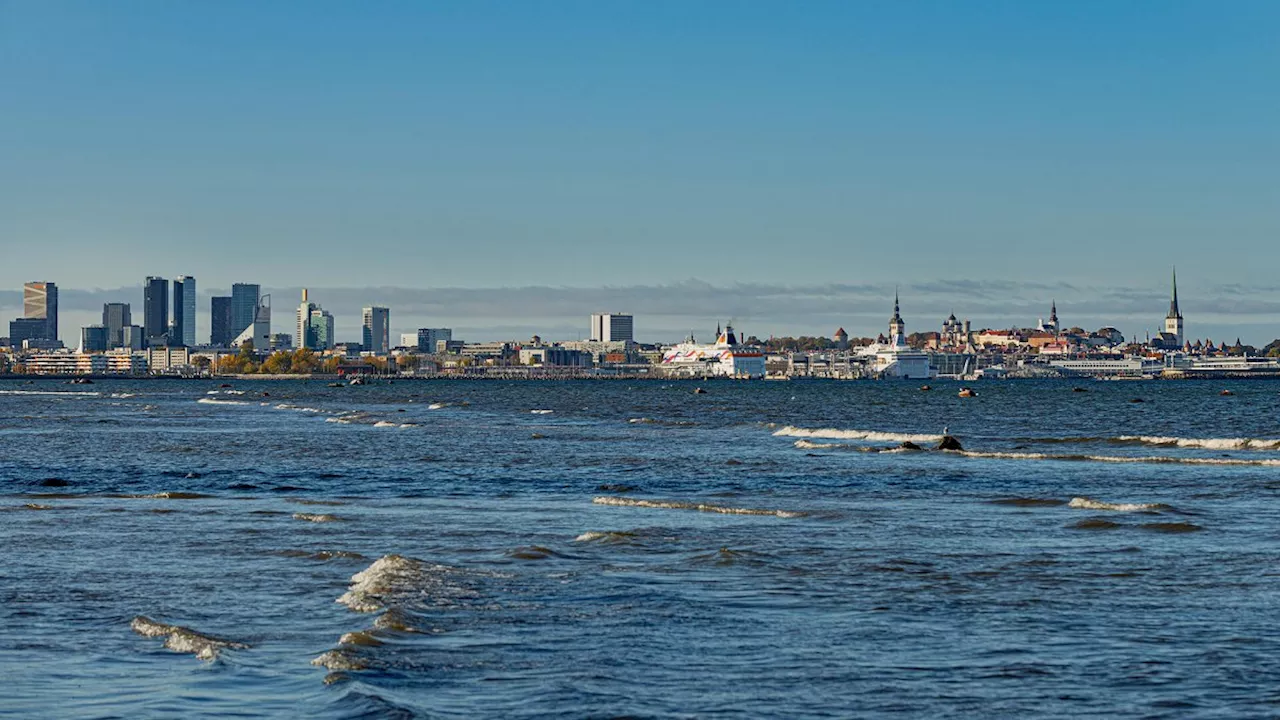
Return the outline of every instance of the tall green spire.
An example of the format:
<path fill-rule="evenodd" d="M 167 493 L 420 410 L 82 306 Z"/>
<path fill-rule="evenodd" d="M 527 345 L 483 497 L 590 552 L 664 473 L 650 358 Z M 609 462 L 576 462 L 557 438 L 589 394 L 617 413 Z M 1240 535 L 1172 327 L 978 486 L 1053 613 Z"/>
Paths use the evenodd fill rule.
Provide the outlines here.
<path fill-rule="evenodd" d="M 1179 318 L 1181 317 L 1178 304 L 1176 277 L 1176 266 L 1173 270 L 1172 297 L 1168 318 Z"/>

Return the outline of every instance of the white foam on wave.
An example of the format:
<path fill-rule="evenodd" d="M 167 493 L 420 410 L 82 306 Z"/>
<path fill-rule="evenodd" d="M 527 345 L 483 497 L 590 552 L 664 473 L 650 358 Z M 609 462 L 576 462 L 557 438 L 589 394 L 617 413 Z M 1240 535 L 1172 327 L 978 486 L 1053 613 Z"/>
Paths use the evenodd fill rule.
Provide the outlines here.
<path fill-rule="evenodd" d="M 112 393 L 109 397 L 116 399 L 124 399 L 136 397 L 134 393 L 120 392 L 118 393 Z"/>
<path fill-rule="evenodd" d="M 199 403 L 204 404 L 227 405 L 235 405 L 240 406 L 249 405 L 250 403 L 244 401 L 226 400 L 204 397 L 196 401 Z"/>
<path fill-rule="evenodd" d="M 1078 454 L 1061 454 L 1014 452 L 946 451 L 967 457 L 994 459 L 1076 461 L 1114 463 L 1167 464 L 1201 465 L 1210 466 L 1247 466 L 1280 467 L 1280 459 L 1195 458 L 1191 457 L 1156 456 L 1121 456 Z"/>
<path fill-rule="evenodd" d="M 1136 512 L 1166 510 L 1170 507 L 1159 503 L 1111 503 L 1084 497 L 1074 497 L 1067 505 L 1072 508 L 1082 509 L 1127 512 Z"/>
<path fill-rule="evenodd" d="M 228 395 L 244 395 L 246 391 L 238 390 L 211 390 L 207 391 L 206 395 L 217 395 L 221 394 Z"/>
<path fill-rule="evenodd" d="M 1167 447 L 1199 448 L 1217 450 L 1280 450 L 1280 439 L 1230 438 L 1188 438 L 1165 436 L 1134 436 L 1126 435 L 1117 437 L 1115 441 Z"/>
<path fill-rule="evenodd" d="M 372 425 L 376 428 L 393 428 L 400 427 L 399 423 L 387 421 L 379 421 Z"/>
<path fill-rule="evenodd" d="M 786 426 L 775 431 L 773 436 L 805 438 L 859 440 L 877 442 L 897 442 L 934 443 L 942 440 L 943 435 L 901 433 L 869 430 L 825 428 L 811 429 L 790 426 Z"/>
<path fill-rule="evenodd" d="M 133 631 L 145 637 L 165 637 L 164 647 L 173 651 L 193 654 L 199 659 L 209 661 L 216 659 L 221 649 L 248 649 L 249 645 L 213 637 L 183 626 L 164 624 L 143 616 L 136 616 L 129 625 Z"/>
<path fill-rule="evenodd" d="M 826 449 L 842 447 L 839 443 L 820 443 L 802 439 L 795 441 L 794 446 L 799 449 Z"/>
<path fill-rule="evenodd" d="M 0 390 L 0 395 L 17 395 L 40 396 L 100 396 L 102 393 L 91 391 L 50 391 L 6 390 Z"/>
<path fill-rule="evenodd" d="M 284 410 L 290 410 L 298 412 L 321 414 L 329 414 L 332 412 L 330 411 L 318 408 L 300 406 L 287 403 L 282 403 L 274 406 L 275 409 Z"/>
<path fill-rule="evenodd" d="M 295 513 L 291 516 L 296 520 L 300 520 L 317 523 L 337 522 L 341 520 L 338 516 L 330 514 Z"/>
<path fill-rule="evenodd" d="M 535 409 L 530 411 L 531 414 L 536 414 L 541 415 L 546 414 L 550 414 L 554 412 L 554 410 L 546 409 Z"/>
<path fill-rule="evenodd" d="M 593 499 L 593 504 L 619 506 L 669 509 L 692 510 L 703 512 L 726 514 L 773 516 L 784 518 L 794 518 L 807 516 L 805 512 L 770 509 L 740 508 L 682 501 L 666 501 L 604 496 L 598 496 Z"/>

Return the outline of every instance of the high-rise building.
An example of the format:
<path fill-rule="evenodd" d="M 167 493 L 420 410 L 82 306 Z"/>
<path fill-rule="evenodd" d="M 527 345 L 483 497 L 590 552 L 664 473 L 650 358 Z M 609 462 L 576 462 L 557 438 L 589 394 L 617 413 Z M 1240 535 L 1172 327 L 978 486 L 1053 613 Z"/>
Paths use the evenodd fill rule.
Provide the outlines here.
<path fill-rule="evenodd" d="M 143 327 L 145 345 L 168 345 L 167 335 L 169 319 L 168 298 L 168 281 L 164 278 L 148 276 L 144 283 L 144 318 Z"/>
<path fill-rule="evenodd" d="M 15 348 L 22 347 L 24 340 L 45 340 L 48 325 L 44 318 L 20 318 L 9 322 L 9 336 L 10 344 Z"/>
<path fill-rule="evenodd" d="M 390 349 L 389 326 L 389 308 L 375 307 L 363 307 L 363 329 L 362 346 L 365 351 L 381 355 L 387 354 Z"/>
<path fill-rule="evenodd" d="M 430 353 L 434 353 L 438 352 L 438 343 L 443 342 L 447 343 L 452 340 L 452 331 L 448 328 L 420 328 L 417 332 L 417 338 L 416 347 L 419 352 Z"/>
<path fill-rule="evenodd" d="M 145 334 L 142 326 L 132 325 L 127 325 L 122 328 L 121 335 L 121 347 L 131 350 L 143 350 L 145 339 Z"/>
<path fill-rule="evenodd" d="M 591 316 L 591 340 L 601 342 L 633 341 L 633 315 L 598 313 Z"/>
<path fill-rule="evenodd" d="M 317 350 L 328 350 L 333 348 L 336 343 L 334 336 L 334 318 L 330 313 L 318 307 L 314 307 L 310 313 L 308 327 L 308 337 L 311 343 L 308 347 Z"/>
<path fill-rule="evenodd" d="M 229 334 L 232 340 L 239 335 L 255 321 L 260 302 L 260 286 L 256 284 L 237 283 L 232 285 L 231 304 L 231 326 Z"/>
<path fill-rule="evenodd" d="M 91 325 L 82 328 L 80 348 L 81 352 L 85 353 L 104 352 L 108 350 L 109 336 L 109 329 L 104 325 Z"/>
<path fill-rule="evenodd" d="M 130 303 L 107 303 L 103 305 L 102 323 L 107 329 L 109 347 L 118 347 L 123 344 L 122 333 L 124 327 L 132 324 Z"/>
<path fill-rule="evenodd" d="M 225 347 L 229 345 L 234 337 L 233 330 L 233 298 L 229 296 L 213 296 L 211 300 L 211 323 L 210 344 L 219 347 Z"/>
<path fill-rule="evenodd" d="M 310 325 L 312 311 L 317 307 L 309 301 L 309 293 L 305 287 L 302 291 L 302 301 L 297 310 L 296 319 L 295 346 L 300 349 L 316 349 Z"/>
<path fill-rule="evenodd" d="M 196 301 L 196 281 L 194 277 L 186 276 L 181 276 L 173 281 L 173 298 L 172 317 L 169 336 L 171 345 L 177 345 L 189 347 L 196 345 L 196 319 L 195 315 Z"/>
<path fill-rule="evenodd" d="M 56 284 L 51 282 L 29 282 L 24 284 L 24 319 L 34 320 L 39 319 L 45 321 L 45 326 L 40 335 L 39 339 L 58 340 L 58 293 Z"/>

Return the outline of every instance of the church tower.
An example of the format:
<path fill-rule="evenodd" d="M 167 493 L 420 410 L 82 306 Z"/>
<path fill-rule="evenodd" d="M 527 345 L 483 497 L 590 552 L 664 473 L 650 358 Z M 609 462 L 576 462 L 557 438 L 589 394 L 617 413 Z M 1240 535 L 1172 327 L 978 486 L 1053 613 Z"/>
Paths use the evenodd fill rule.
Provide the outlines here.
<path fill-rule="evenodd" d="M 1178 301 L 1176 281 L 1176 267 L 1173 272 L 1173 283 L 1172 296 L 1170 308 L 1165 320 L 1164 331 L 1168 334 L 1176 337 L 1176 346 L 1182 346 L 1184 339 L 1183 333 L 1184 327 L 1183 322 L 1183 318 L 1178 305 Z"/>
<path fill-rule="evenodd" d="M 1049 324 L 1055 334 L 1059 332 L 1059 322 L 1056 309 L 1056 299 L 1051 302 L 1051 312 L 1048 325 Z"/>
<path fill-rule="evenodd" d="M 889 323 L 890 342 L 895 345 L 905 342 L 905 324 L 900 316 L 898 293 L 895 289 L 895 298 L 893 315 Z"/>

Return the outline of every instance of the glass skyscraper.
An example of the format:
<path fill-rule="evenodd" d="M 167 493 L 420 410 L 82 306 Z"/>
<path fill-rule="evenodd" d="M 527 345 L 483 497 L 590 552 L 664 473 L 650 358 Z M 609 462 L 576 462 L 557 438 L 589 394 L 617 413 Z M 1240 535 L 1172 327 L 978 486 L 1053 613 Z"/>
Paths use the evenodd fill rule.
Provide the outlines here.
<path fill-rule="evenodd" d="M 181 276 L 173 281 L 173 301 L 171 329 L 169 336 L 171 345 L 180 345 L 190 347 L 196 345 L 196 319 L 195 315 L 196 301 L 196 281 L 194 277 L 186 276 Z"/>
<path fill-rule="evenodd" d="M 144 308 L 143 329 L 145 342 L 148 346 L 153 345 L 164 345 L 168 344 L 167 334 L 169 329 L 168 282 L 165 278 L 148 276 L 144 283 Z"/>
<path fill-rule="evenodd" d="M 228 342 L 232 340 L 239 335 L 255 321 L 255 315 L 260 301 L 261 291 L 260 284 L 251 284 L 238 283 L 232 285 L 231 304 L 231 319 Z"/>

